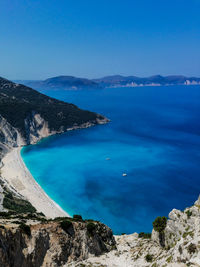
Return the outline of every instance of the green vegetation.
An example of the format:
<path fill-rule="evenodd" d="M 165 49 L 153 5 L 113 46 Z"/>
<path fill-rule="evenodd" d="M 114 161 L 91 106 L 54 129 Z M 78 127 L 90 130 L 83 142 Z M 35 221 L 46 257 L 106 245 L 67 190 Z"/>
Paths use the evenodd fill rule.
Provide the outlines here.
<path fill-rule="evenodd" d="M 153 226 L 154 230 L 160 233 L 162 233 L 166 227 L 167 222 L 167 218 L 163 216 L 164 217 L 159 217 L 161 216 L 157 217 L 153 223 Z"/>
<path fill-rule="evenodd" d="M 30 226 L 27 225 L 23 223 L 22 222 L 19 226 L 19 227 L 27 236 L 31 236 L 31 231 Z"/>
<path fill-rule="evenodd" d="M 149 239 L 151 238 L 151 233 L 146 233 L 143 232 L 139 233 L 138 237 L 140 238 Z"/>
<path fill-rule="evenodd" d="M 152 262 L 153 260 L 153 255 L 149 254 L 148 253 L 145 257 L 145 260 L 148 262 Z"/>
<path fill-rule="evenodd" d="M 189 231 L 191 232 L 184 232 L 182 236 L 184 238 L 186 238 L 189 234 L 193 239 L 194 234 L 193 231 Z"/>
<path fill-rule="evenodd" d="M 13 215 L 13 212 L 0 212 L 0 218 L 6 218 L 7 219 L 11 218 L 11 215 Z M 15 213 L 14 212 L 14 214 L 15 214 Z"/>
<path fill-rule="evenodd" d="M 14 127 L 18 129 L 25 138 L 27 138 L 27 131 L 24 120 L 30 121 L 34 114 L 40 114 L 43 119 L 48 122 L 49 129 L 58 131 L 62 126 L 64 130 L 71 127 L 75 124 L 80 125 L 87 122 L 92 122 L 96 121 L 96 118 L 103 119 L 103 117 L 92 112 L 86 111 L 80 109 L 75 105 L 66 103 L 62 101 L 57 100 L 44 95 L 30 88 L 23 85 L 17 85 L 5 79 L 0 78 L 0 87 L 1 91 L 0 98 L 0 114 Z"/>
<path fill-rule="evenodd" d="M 184 253 L 183 252 L 183 249 L 182 248 L 180 244 L 178 249 L 180 254 Z"/>
<path fill-rule="evenodd" d="M 90 222 L 87 224 L 87 230 L 90 235 L 93 235 L 96 228 L 96 225 L 94 223 Z"/>
<path fill-rule="evenodd" d="M 187 215 L 188 220 L 192 215 L 192 212 L 188 210 L 185 212 Z"/>
<path fill-rule="evenodd" d="M 11 192 L 5 191 L 5 195 L 3 201 L 3 207 L 11 211 L 13 211 L 17 213 L 25 213 L 29 212 L 32 213 L 36 212 L 36 209 L 30 204 L 31 203 L 25 200 L 21 199 L 20 199 L 14 196 L 13 195 Z"/>
<path fill-rule="evenodd" d="M 73 219 L 77 220 L 78 221 L 83 221 L 82 216 L 80 215 L 73 215 Z"/>
<path fill-rule="evenodd" d="M 69 228 L 72 227 L 72 222 L 68 220 L 64 220 L 60 222 L 60 225 L 63 230 L 67 233 L 69 233 Z"/>
<path fill-rule="evenodd" d="M 167 258 L 166 260 L 169 264 L 172 260 L 172 256 L 171 256 Z"/>
<path fill-rule="evenodd" d="M 196 252 L 197 248 L 195 244 L 191 243 L 190 244 L 187 249 L 189 254 L 192 254 Z"/>

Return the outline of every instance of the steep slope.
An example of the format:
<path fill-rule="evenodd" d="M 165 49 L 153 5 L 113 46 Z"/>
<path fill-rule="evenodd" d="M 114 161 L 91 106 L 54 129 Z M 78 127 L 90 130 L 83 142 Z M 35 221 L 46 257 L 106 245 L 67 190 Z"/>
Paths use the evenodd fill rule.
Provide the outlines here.
<path fill-rule="evenodd" d="M 4 144 L 13 145 L 31 144 L 36 142 L 43 137 L 53 134 L 63 132 L 69 129 L 73 129 L 92 126 L 93 125 L 109 122 L 106 118 L 98 114 L 92 112 L 79 109 L 76 105 L 70 104 L 51 98 L 23 85 L 17 84 L 0 77 L 0 142 Z"/>
<path fill-rule="evenodd" d="M 111 230 L 106 226 L 98 222 L 84 221 L 81 219 L 60 218 L 50 221 L 45 220 L 45 218 L 38 214 L 28 214 L 25 216 L 17 216 L 13 215 L 8 219 L 0 219 L 0 266 L 9 267 L 60 267 L 73 261 L 77 261 L 86 259 L 92 255 L 98 256 L 115 248 L 115 241 Z"/>
<path fill-rule="evenodd" d="M 109 267 L 127 266 L 128 267 L 165 267 L 169 266 L 180 267 L 188 267 L 186 266 L 196 267 L 200 266 L 200 197 L 192 207 L 187 208 L 183 211 L 173 209 L 169 214 L 169 219 L 166 221 L 159 218 L 160 224 L 155 225 L 151 235 L 142 233 L 138 235 L 138 234 L 116 236 L 117 251 L 112 251 L 99 257 L 91 257 L 85 262 L 69 265 L 78 267 L 82 266 L 89 267 L 91 266 L 96 267 L 100 266 Z"/>

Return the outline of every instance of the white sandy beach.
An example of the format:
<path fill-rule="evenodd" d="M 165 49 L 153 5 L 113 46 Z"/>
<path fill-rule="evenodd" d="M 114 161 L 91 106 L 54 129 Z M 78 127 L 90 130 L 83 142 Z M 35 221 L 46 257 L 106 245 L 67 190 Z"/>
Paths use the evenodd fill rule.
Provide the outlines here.
<path fill-rule="evenodd" d="M 43 212 L 47 217 L 52 218 L 63 216 L 70 216 L 66 212 L 49 197 L 35 180 L 27 168 L 21 157 L 20 152 L 21 148 L 15 148 L 10 152 L 2 159 L 3 165 L 1 172 L 2 176 L 16 191 L 22 195 L 36 208 L 38 212 Z"/>

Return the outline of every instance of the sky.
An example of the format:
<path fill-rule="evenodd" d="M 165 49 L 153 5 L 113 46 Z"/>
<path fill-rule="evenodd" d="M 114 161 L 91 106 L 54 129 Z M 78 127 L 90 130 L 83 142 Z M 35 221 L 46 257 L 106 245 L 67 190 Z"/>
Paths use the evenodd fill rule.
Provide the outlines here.
<path fill-rule="evenodd" d="M 116 74 L 127 75 L 148 76 L 156 74 L 166 75 L 179 74 L 190 76 L 200 76 L 200 0 L 0 0 L 0 76 L 10 79 L 43 79 L 60 75 L 72 75 L 80 77 L 95 78 Z"/>

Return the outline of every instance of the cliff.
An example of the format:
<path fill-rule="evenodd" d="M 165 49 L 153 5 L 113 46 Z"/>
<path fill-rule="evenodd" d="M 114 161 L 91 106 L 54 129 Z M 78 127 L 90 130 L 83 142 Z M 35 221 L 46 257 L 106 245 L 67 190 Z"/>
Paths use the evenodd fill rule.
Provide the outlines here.
<path fill-rule="evenodd" d="M 200 197 L 194 204 L 194 205 L 182 211 L 174 209 L 169 213 L 169 219 L 165 221 L 160 217 L 156 221 L 161 221 L 160 226 L 157 222 L 157 228 L 155 225 L 151 235 L 142 233 L 138 234 L 115 236 L 116 241 L 117 251 L 112 251 L 99 257 L 93 257 L 81 263 L 79 263 L 69 266 L 83 266 L 87 267 L 91 266 L 95 267 L 99 266 L 112 267 L 124 266 L 133 267 L 165 267 L 169 266 L 173 267 L 188 267 L 186 266 L 196 267 L 200 266 Z"/>
<path fill-rule="evenodd" d="M 115 248 L 115 241 L 113 237 L 112 232 L 108 227 L 98 222 L 84 221 L 80 219 L 74 219 L 59 218 L 53 221 L 46 221 L 42 216 L 30 214 L 19 218 L 19 216 L 7 219 L 0 219 L 0 266 L 9 267 L 45 267 L 50 266 L 54 267 L 63 266 L 73 261 L 78 261 L 86 259 L 92 255 L 98 256 Z"/>

